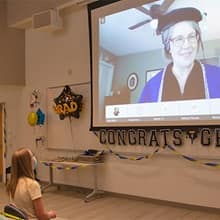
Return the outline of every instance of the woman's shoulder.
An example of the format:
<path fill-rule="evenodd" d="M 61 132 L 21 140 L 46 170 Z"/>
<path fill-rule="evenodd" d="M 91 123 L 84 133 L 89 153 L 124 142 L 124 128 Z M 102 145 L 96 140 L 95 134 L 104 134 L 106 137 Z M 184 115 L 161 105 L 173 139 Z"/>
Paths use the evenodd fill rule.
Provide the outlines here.
<path fill-rule="evenodd" d="M 31 196 L 32 200 L 38 198 L 42 197 L 41 196 L 41 188 L 39 184 L 36 180 L 30 178 L 26 178 L 27 189 L 29 192 Z"/>
<path fill-rule="evenodd" d="M 39 183 L 34 179 L 27 177 L 23 177 L 25 178 L 22 178 L 29 187 L 31 186 L 34 187 L 32 186 L 40 187 Z"/>
<path fill-rule="evenodd" d="M 219 74 L 220 72 L 220 66 L 213 65 L 209 64 L 204 64 L 205 69 L 208 74 Z"/>

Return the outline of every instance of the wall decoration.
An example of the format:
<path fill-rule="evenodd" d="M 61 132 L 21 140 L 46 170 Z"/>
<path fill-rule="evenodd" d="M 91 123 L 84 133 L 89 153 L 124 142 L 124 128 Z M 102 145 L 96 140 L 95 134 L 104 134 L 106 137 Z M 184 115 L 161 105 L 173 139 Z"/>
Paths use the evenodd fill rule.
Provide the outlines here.
<path fill-rule="evenodd" d="M 109 145 L 136 145 L 147 146 L 151 147 L 152 146 L 161 146 L 165 145 L 172 144 L 176 146 L 182 146 L 188 139 L 188 143 L 192 145 L 197 141 L 203 146 L 211 146 L 213 142 L 216 147 L 220 147 L 220 128 L 211 129 L 209 128 L 203 128 L 179 129 L 157 129 L 159 130 L 153 129 L 146 129 L 119 129 L 115 130 L 111 129 L 100 129 L 99 132 L 95 132 L 97 137 L 98 135 L 100 144 Z"/>
<path fill-rule="evenodd" d="M 80 117 L 80 113 L 82 109 L 82 103 L 83 95 L 79 94 L 77 94 L 71 90 L 70 86 L 66 85 L 58 97 L 54 98 L 55 105 L 53 106 L 55 113 L 57 113 L 59 116 L 60 120 L 62 120 L 67 117 L 73 117 L 78 118 Z"/>
<path fill-rule="evenodd" d="M 30 126 L 40 125 L 44 125 L 45 115 L 39 107 L 40 105 L 40 90 L 38 89 L 34 89 L 31 93 L 30 97 L 30 101 L 29 103 L 31 110 L 28 115 L 28 122 Z"/>
<path fill-rule="evenodd" d="M 43 111 L 39 108 L 38 109 L 36 112 L 37 116 L 37 123 L 36 124 L 41 126 L 44 125 L 45 119 L 45 115 Z"/>
<path fill-rule="evenodd" d="M 36 89 L 32 91 L 30 98 L 30 106 L 31 108 L 35 108 L 35 107 L 39 106 L 40 102 L 40 90 L 38 89 Z"/>
<path fill-rule="evenodd" d="M 68 117 L 63 120 L 60 120 L 59 115 L 54 112 L 54 98 L 59 96 L 64 86 L 60 86 L 50 87 L 47 90 L 47 127 L 46 125 L 47 131 L 47 148 L 51 149 L 68 150 L 74 151 L 75 150 L 84 150 L 90 148 L 88 147 L 94 148 L 94 140 L 96 140 L 92 132 L 89 132 L 90 126 L 90 95 L 91 97 L 90 90 L 91 92 L 90 82 L 84 82 L 82 83 L 74 84 L 69 86 L 72 91 L 77 94 L 81 94 L 83 97 L 83 101 L 82 99 L 83 104 L 79 119 L 72 117 Z M 98 147 L 100 143 L 96 143 L 96 147 Z"/>
<path fill-rule="evenodd" d="M 160 152 L 160 150 L 168 149 L 177 155 L 180 156 L 186 160 L 187 160 L 196 164 L 198 164 L 215 168 L 220 168 L 220 163 L 218 162 L 211 162 L 203 160 L 197 159 L 194 157 L 183 154 L 177 150 L 176 149 L 174 146 L 170 145 L 166 145 L 162 147 L 156 147 L 154 151 L 151 154 L 147 154 L 143 156 L 131 157 L 133 156 L 125 156 L 115 152 L 110 149 L 109 148 L 109 153 L 110 153 L 116 156 L 120 159 L 127 160 L 139 161 L 145 159 L 152 159 L 156 154 Z"/>
<path fill-rule="evenodd" d="M 203 160 L 193 157 L 195 156 L 190 156 L 182 153 L 178 150 L 174 146 L 170 144 L 166 144 L 159 146 L 154 146 L 153 151 L 150 153 L 144 155 L 138 156 L 130 156 L 122 155 L 121 153 L 115 152 L 115 151 L 111 149 L 109 145 L 105 143 L 105 147 L 106 147 L 109 153 L 123 160 L 128 160 L 139 161 L 145 159 L 151 159 L 159 153 L 166 149 L 170 150 L 173 153 L 184 158 L 184 159 L 194 163 L 194 164 L 198 164 L 215 168 L 220 168 L 220 163 L 218 162 L 213 162 L 209 161 L 209 159 Z M 204 128 L 203 127 L 202 131 L 209 135 L 210 135 L 210 129 Z M 100 131 L 102 134 L 109 131 L 102 129 L 104 130 L 100 130 Z M 98 139 L 99 137 L 99 136 L 98 132 L 94 132 L 95 135 Z M 218 128 L 217 131 L 215 129 L 215 133 L 216 131 L 219 135 L 219 130 Z M 220 140 L 220 136 L 218 135 L 217 136 Z M 112 130 L 110 130 L 110 133 L 112 133 Z M 205 134 L 201 134 L 202 136 Z"/>
<path fill-rule="evenodd" d="M 128 76 L 127 83 L 128 89 L 132 91 L 135 90 L 138 84 L 138 77 L 137 73 L 132 73 Z"/>
<path fill-rule="evenodd" d="M 36 125 L 38 120 L 38 116 L 37 116 L 36 112 L 32 111 L 28 114 L 28 122 L 30 126 L 35 126 Z"/>

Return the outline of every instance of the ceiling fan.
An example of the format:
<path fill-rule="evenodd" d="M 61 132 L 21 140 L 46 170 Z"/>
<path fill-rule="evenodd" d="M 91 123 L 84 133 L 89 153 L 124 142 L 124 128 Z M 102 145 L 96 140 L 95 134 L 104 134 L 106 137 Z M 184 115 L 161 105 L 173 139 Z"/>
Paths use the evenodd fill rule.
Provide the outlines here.
<path fill-rule="evenodd" d="M 131 30 L 133 30 L 142 26 L 150 22 L 154 19 L 157 19 L 162 15 L 166 13 L 168 9 L 175 0 L 164 0 L 162 4 L 154 4 L 148 9 L 142 6 L 138 7 L 136 7 L 136 9 L 150 17 L 150 18 L 140 22 L 136 24 L 129 27 L 127 27 Z"/>

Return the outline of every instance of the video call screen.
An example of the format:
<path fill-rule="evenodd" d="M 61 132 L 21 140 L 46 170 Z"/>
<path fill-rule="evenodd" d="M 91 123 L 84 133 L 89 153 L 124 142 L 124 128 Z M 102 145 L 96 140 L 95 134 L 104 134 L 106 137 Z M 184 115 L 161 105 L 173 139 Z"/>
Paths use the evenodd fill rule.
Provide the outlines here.
<path fill-rule="evenodd" d="M 163 0 L 159 1 L 139 0 L 127 0 L 119 1 L 114 0 L 110 1 L 99 1 L 88 5 L 89 16 L 91 63 L 91 82 L 92 86 L 91 115 L 91 128 L 108 127 L 133 127 L 174 126 L 211 126 L 220 124 L 220 62 L 219 58 L 220 52 L 220 30 L 217 26 L 220 4 L 219 0 L 206 1 L 202 0 Z M 162 36 L 166 34 L 167 50 L 162 40 Z M 161 24 L 164 29 L 158 30 Z M 177 23 L 171 23 L 170 19 Z"/>

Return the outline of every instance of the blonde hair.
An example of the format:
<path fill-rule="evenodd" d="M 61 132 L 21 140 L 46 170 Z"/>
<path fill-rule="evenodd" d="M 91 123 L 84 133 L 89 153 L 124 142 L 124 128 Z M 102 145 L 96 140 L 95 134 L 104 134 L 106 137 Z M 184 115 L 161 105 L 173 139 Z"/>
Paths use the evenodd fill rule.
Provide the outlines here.
<path fill-rule="evenodd" d="M 33 179 L 34 179 L 33 167 L 32 162 L 32 158 L 30 149 L 26 148 L 19 148 L 13 153 L 11 163 L 11 175 L 8 185 L 7 183 L 7 188 L 6 188 L 9 195 L 13 198 L 14 198 L 14 196 L 19 178 L 23 177 L 27 177 Z"/>

